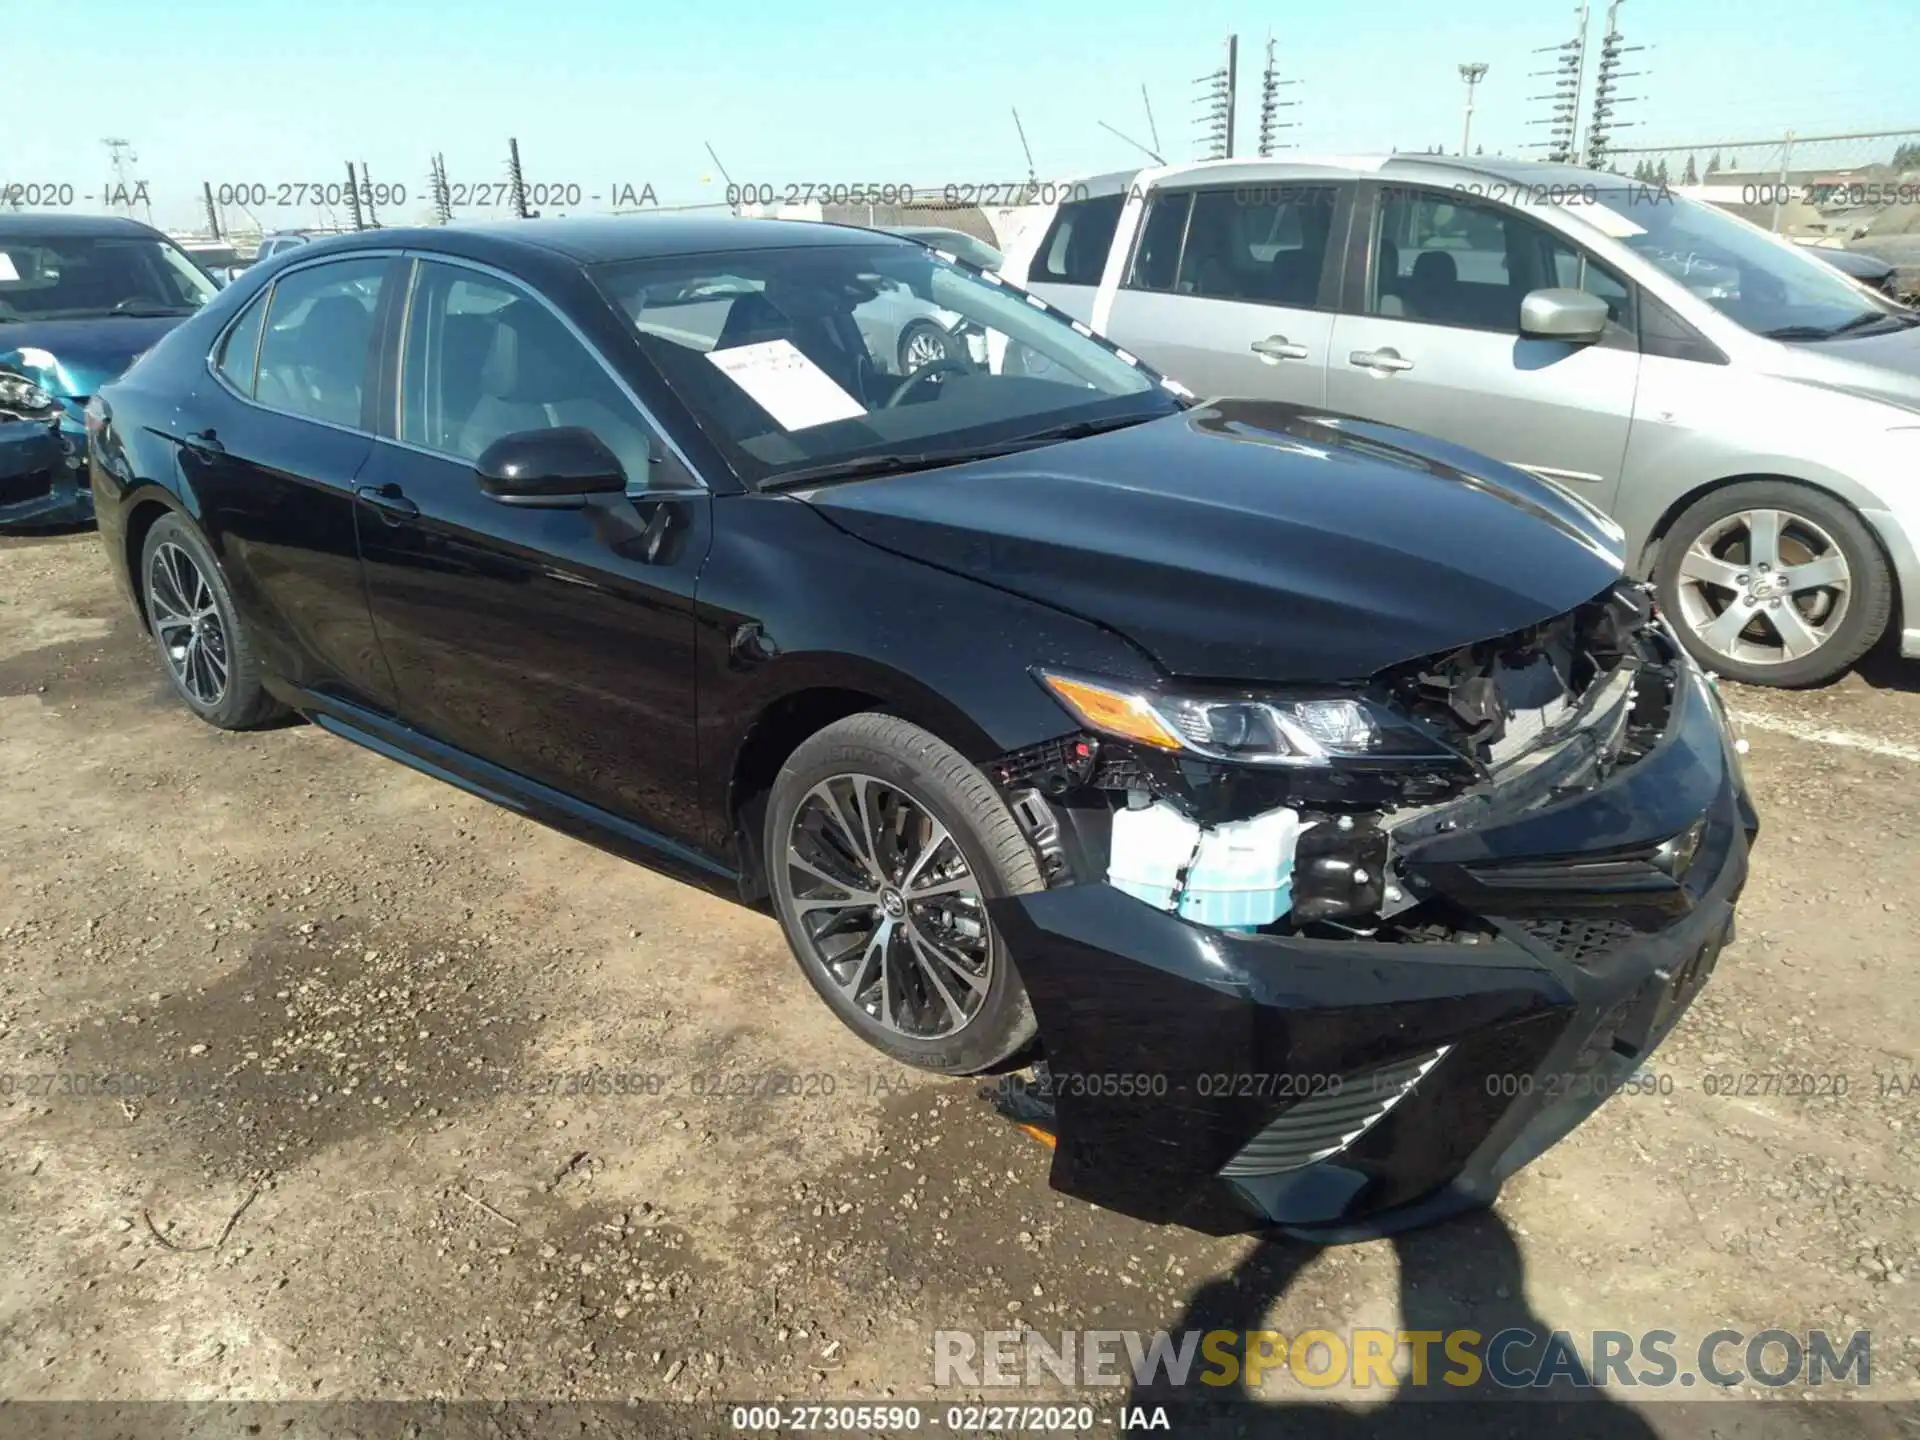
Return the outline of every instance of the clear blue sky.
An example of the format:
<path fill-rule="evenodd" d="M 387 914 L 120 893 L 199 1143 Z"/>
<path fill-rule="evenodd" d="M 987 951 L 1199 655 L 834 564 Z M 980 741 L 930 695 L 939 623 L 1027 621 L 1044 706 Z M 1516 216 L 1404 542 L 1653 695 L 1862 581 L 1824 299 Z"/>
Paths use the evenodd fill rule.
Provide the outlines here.
<path fill-rule="evenodd" d="M 1242 36 L 1240 149 L 1251 151 L 1261 47 L 1273 24 L 1301 127 L 1288 135 L 1305 149 L 1356 151 L 1458 144 L 1462 105 L 1458 61 L 1486 60 L 1474 139 L 1514 153 L 1539 136 L 1540 48 L 1572 34 L 1573 6 L 1536 0 L 1391 0 L 1287 6 L 1232 0 L 964 0 L 964 4 L 623 0 L 73 0 L 53 13 L 21 0 L 0 0 L 0 182 L 66 180 L 91 194 L 109 174 L 102 136 L 131 139 L 159 224 L 194 223 L 200 182 L 340 181 L 349 158 L 424 197 L 431 152 L 443 152 L 454 181 L 501 181 L 508 135 L 518 136 L 529 180 L 581 184 L 588 194 L 650 182 L 664 203 L 721 198 L 702 141 L 711 141 L 736 181 L 927 182 L 1017 180 L 1026 170 L 1009 110 L 1016 104 L 1043 177 L 1121 167 L 1137 157 L 1097 121 L 1147 139 L 1140 85 L 1148 86 L 1164 154 L 1188 158 L 1200 148 L 1195 78 L 1218 64 L 1227 32 Z M 1920 49 L 1920 0 L 1626 0 L 1621 27 L 1643 52 L 1622 144 L 1920 126 L 1912 69 Z M 313 214 L 268 211 L 268 225 L 313 223 Z M 1604 5 L 1596 4 L 1590 42 L 1597 45 Z M 419 201 L 381 219 L 417 218 Z"/>

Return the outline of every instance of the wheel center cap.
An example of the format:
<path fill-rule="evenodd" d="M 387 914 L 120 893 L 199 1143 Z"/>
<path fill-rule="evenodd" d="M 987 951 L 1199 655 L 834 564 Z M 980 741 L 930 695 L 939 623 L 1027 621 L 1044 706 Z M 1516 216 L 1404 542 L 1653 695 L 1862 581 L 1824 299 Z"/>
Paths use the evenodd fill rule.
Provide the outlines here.
<path fill-rule="evenodd" d="M 903 896 L 898 890 L 890 887 L 881 892 L 881 906 L 886 915 L 897 920 L 905 917 L 906 912 L 906 904 Z"/>

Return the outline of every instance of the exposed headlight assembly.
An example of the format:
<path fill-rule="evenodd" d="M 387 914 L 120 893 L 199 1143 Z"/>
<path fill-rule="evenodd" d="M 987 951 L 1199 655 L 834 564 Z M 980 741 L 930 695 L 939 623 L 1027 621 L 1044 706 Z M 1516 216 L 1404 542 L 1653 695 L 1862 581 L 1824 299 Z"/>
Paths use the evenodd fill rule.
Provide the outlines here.
<path fill-rule="evenodd" d="M 1417 726 L 1364 699 L 1350 696 L 1309 696 L 1215 697 L 1148 689 L 1127 683 L 1040 669 L 1035 673 L 1048 690 L 1089 729 L 1162 750 L 1182 751 L 1216 760 L 1253 765 L 1325 767 L 1344 760 L 1414 761 L 1454 760 L 1461 758 Z"/>
<path fill-rule="evenodd" d="M 36 416 L 52 411 L 55 407 L 54 397 L 43 388 L 23 376 L 0 370 L 0 409 Z"/>

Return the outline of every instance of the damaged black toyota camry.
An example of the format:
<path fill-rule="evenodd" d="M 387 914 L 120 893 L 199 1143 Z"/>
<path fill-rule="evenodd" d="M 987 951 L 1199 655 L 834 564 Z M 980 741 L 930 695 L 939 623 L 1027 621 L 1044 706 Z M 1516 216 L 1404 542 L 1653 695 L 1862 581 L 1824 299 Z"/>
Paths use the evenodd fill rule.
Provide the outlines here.
<path fill-rule="evenodd" d="M 852 1031 L 900 1062 L 958 1075 L 1035 1064 L 1044 1081 L 1000 1092 L 1053 1146 L 1056 1187 L 1150 1220 L 1274 1225 L 1330 1241 L 1412 1226 L 1479 1203 L 1630 1078 L 1705 982 L 1729 936 L 1756 824 L 1721 701 L 1622 568 L 1619 531 L 1587 506 L 1528 474 L 1420 435 L 1309 409 L 1193 397 L 1044 304 L 946 254 L 870 232 L 817 224 L 653 218 L 381 231 L 319 242 L 247 273 L 92 401 L 89 468 L 104 545 L 182 701 L 210 724 L 244 729 L 290 711 L 401 762 L 776 916 L 808 981 Z M 886 325 L 937 312 L 957 343 L 900 375 Z"/>

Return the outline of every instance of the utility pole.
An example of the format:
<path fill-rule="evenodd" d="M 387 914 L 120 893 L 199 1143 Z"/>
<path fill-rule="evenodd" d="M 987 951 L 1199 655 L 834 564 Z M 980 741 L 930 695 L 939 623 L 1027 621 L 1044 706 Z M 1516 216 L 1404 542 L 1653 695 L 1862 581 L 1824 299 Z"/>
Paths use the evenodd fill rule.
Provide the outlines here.
<path fill-rule="evenodd" d="M 1548 119 L 1529 123 L 1549 125 L 1549 138 L 1543 143 L 1550 163 L 1573 164 L 1578 153 L 1577 141 L 1584 74 L 1585 41 L 1589 24 L 1589 5 L 1583 2 L 1576 9 L 1577 29 L 1572 39 L 1557 46 L 1543 47 L 1533 53 L 1557 54 L 1559 58 L 1549 70 L 1530 73 L 1553 78 L 1554 83 L 1549 93 L 1529 98 L 1551 102 Z"/>
<path fill-rule="evenodd" d="M 224 239 L 214 200 L 211 183 L 203 180 L 203 196 L 206 216 L 211 238 L 217 241 Z"/>
<path fill-rule="evenodd" d="M 1263 69 L 1257 140 L 1257 153 L 1262 158 L 1271 158 L 1278 149 L 1291 147 L 1279 141 L 1278 131 L 1297 127 L 1297 122 L 1281 122 L 1278 117 L 1278 110 L 1298 107 L 1299 101 L 1281 101 L 1278 93 L 1281 87 L 1301 83 L 1296 80 L 1279 80 L 1276 56 L 1276 42 L 1270 34 L 1266 42 L 1266 57 Z"/>
<path fill-rule="evenodd" d="M 1606 13 L 1606 29 L 1601 42 L 1591 118 L 1588 126 L 1586 165 L 1595 170 L 1605 170 L 1611 135 L 1619 128 L 1629 128 L 1632 122 L 1616 122 L 1612 116 L 1618 106 L 1641 98 L 1619 95 L 1618 88 L 1620 80 L 1641 75 L 1646 72 L 1623 72 L 1620 67 L 1623 54 L 1641 51 L 1645 46 L 1624 46 L 1617 18 L 1621 0 L 1611 0 Z"/>
<path fill-rule="evenodd" d="M 1476 88 L 1489 69 L 1487 62 L 1468 62 L 1459 64 L 1458 71 L 1466 87 L 1465 113 L 1460 154 L 1464 157 L 1470 154 L 1470 145 Z"/>
<path fill-rule="evenodd" d="M 1209 160 L 1230 158 L 1233 152 L 1237 77 L 1237 35 L 1228 35 L 1226 47 L 1226 62 L 1224 66 L 1198 79 L 1193 83 L 1207 87 L 1202 94 L 1204 136 Z"/>

